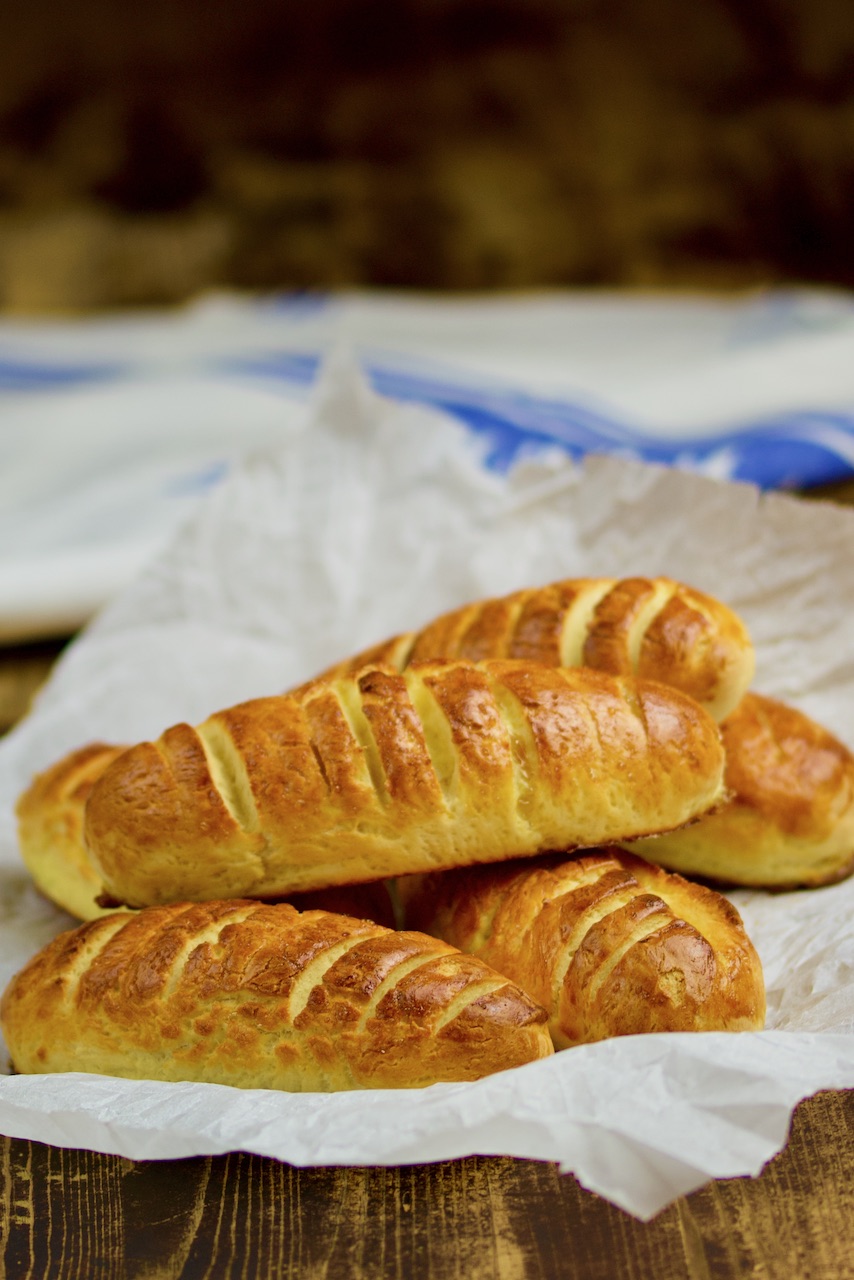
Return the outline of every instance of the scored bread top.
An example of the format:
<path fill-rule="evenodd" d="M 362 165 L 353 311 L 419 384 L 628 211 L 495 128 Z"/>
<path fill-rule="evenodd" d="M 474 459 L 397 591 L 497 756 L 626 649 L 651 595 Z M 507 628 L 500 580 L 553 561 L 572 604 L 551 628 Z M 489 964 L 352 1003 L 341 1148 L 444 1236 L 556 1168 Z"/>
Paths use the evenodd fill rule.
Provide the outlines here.
<path fill-rule="evenodd" d="M 667 873 L 626 852 L 610 848 L 571 858 L 562 855 L 493 867 L 479 867 L 402 879 L 397 883 L 408 926 L 428 932 L 481 959 L 516 982 L 549 1011 L 552 1037 L 557 1049 L 619 1035 L 667 1031 L 756 1030 L 764 1025 L 765 997 L 761 965 L 735 908 L 720 894 Z"/>
<path fill-rule="evenodd" d="M 398 932 L 323 911 L 299 912 L 289 906 L 235 900 L 172 906 L 106 916 L 53 939 L 9 984 L 0 1006 L 0 1021 L 16 1069 L 20 1072 L 80 1071 L 135 1078 L 202 1081 L 246 1087 L 305 1091 L 421 1087 L 439 1081 L 470 1080 L 547 1056 L 553 1051 L 543 1010 L 506 978 L 441 942 L 413 932 Z"/>
<path fill-rule="evenodd" d="M 633 675 L 662 681 L 691 695 L 719 721 L 735 707 L 753 679 L 755 654 L 744 622 L 732 610 L 708 595 L 665 577 L 571 579 L 470 604 L 444 614 L 419 631 L 400 634 L 330 668 L 324 675 L 352 674 L 371 662 L 387 663 L 401 670 L 410 663 L 441 658 L 487 659 L 514 658 L 567 667 L 587 666 L 618 675 Z"/>
<path fill-rule="evenodd" d="M 83 843 L 84 805 L 97 778 L 126 747 L 94 743 L 71 752 L 33 779 L 16 804 L 19 846 L 23 860 L 41 893 L 68 913 L 82 920 L 91 920 L 112 910 L 98 904 L 104 886 Z M 395 924 L 394 905 L 385 881 L 346 885 L 287 895 L 289 902 L 300 910 L 316 908 L 353 916 L 391 927 Z"/>
<path fill-rule="evenodd" d="M 854 754 L 827 730 L 800 711 L 772 698 L 750 692 L 721 726 L 726 755 L 726 784 L 731 797 L 723 807 L 680 832 L 637 843 L 637 852 L 649 860 L 678 871 L 739 885 L 784 888 L 826 884 L 842 879 L 854 870 Z"/>
<path fill-rule="evenodd" d="M 693 700 L 662 684 L 518 661 L 471 662 L 459 661 L 413 665 L 402 673 L 381 667 L 307 685 L 297 694 L 255 700 L 216 714 L 197 728 L 177 724 L 156 743 L 143 743 L 121 754 L 97 781 L 87 802 L 84 833 L 88 849 L 110 895 L 131 906 L 235 896 L 278 897 L 300 890 L 531 854 L 554 847 L 591 846 L 675 828 L 722 800 L 723 754 L 717 725 Z"/>

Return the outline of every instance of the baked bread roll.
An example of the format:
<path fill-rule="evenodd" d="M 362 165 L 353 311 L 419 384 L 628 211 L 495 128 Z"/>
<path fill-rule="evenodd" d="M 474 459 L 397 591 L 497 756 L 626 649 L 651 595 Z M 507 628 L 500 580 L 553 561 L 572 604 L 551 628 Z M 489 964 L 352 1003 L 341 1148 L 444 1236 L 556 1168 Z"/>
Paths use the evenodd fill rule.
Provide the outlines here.
<path fill-rule="evenodd" d="M 842 743 L 808 716 L 776 700 L 751 692 L 721 726 L 726 754 L 726 785 L 732 796 L 724 806 L 679 833 L 639 842 L 631 847 L 646 858 L 674 870 L 727 883 L 759 887 L 788 888 L 826 884 L 844 878 L 854 870 L 854 756 Z"/>
<path fill-rule="evenodd" d="M 557 1049 L 613 1036 L 668 1031 L 730 1031 L 762 1029 L 765 1013 L 764 982 L 760 963 L 735 908 L 715 891 L 688 882 L 623 851 L 608 849 L 569 859 L 563 855 L 497 867 L 480 867 L 399 880 L 407 926 L 430 932 L 482 960 L 516 982 L 549 1011 L 552 1039 Z"/>
<path fill-rule="evenodd" d="M 659 680 L 691 695 L 717 719 L 725 717 L 737 704 L 752 680 L 755 664 L 754 650 L 744 623 L 732 610 L 707 595 L 664 577 L 623 579 L 605 578 L 573 579 L 471 604 L 445 614 L 420 631 L 401 634 L 331 668 L 326 675 L 350 674 L 373 662 L 389 663 L 401 671 L 408 663 L 439 658 L 514 658 L 567 667 L 588 666 L 611 673 Z"/>
<path fill-rule="evenodd" d="M 288 895 L 287 902 L 300 911 L 321 910 L 351 917 L 393 929 L 397 926 L 394 903 L 391 890 L 395 886 L 389 881 L 381 880 L 364 883 L 341 885 Z"/>
<path fill-rule="evenodd" d="M 401 674 L 383 667 L 366 668 L 358 675 L 314 682 L 295 695 L 258 699 L 215 714 L 197 728 L 182 724 L 121 754 L 94 785 L 86 806 L 84 839 L 109 895 L 132 906 L 236 896 L 281 897 L 300 890 L 531 854 L 548 848 L 599 845 L 671 828 L 690 820 L 722 800 L 723 753 L 717 724 L 693 700 L 663 685 L 581 669 L 573 671 L 514 661 L 474 663 L 461 661 L 414 665 Z"/>
<path fill-rule="evenodd" d="M 547 1056 L 552 1052 L 545 1014 L 526 994 L 482 963 L 422 934 L 394 931 L 323 911 L 298 912 L 290 906 L 219 900 L 109 915 L 54 938 L 9 984 L 0 1006 L 0 1020 L 15 1068 L 20 1072 L 78 1071 L 132 1078 L 206 1082 L 298 1092 L 421 1087 L 439 1081 L 467 1081 Z"/>
<path fill-rule="evenodd" d="M 37 775 L 17 803 L 19 845 L 23 859 L 40 891 L 52 902 L 80 920 L 95 919 L 113 909 L 99 906 L 97 900 L 102 891 L 101 877 L 94 868 L 83 841 L 84 806 L 92 786 L 108 764 L 127 748 L 94 743 L 72 752 L 43 773 Z M 385 881 L 343 886 L 290 895 L 289 902 L 299 910 L 320 909 L 348 915 L 393 928 L 396 923 L 391 893 Z"/>
<path fill-rule="evenodd" d="M 83 841 L 83 819 L 85 802 L 95 781 L 124 748 L 100 743 L 92 743 L 70 753 L 36 777 L 19 799 L 16 808 L 20 852 L 24 862 L 40 891 L 51 901 L 72 915 L 83 920 L 92 919 L 105 912 L 95 902 L 103 886 L 100 875 L 93 867 Z"/>

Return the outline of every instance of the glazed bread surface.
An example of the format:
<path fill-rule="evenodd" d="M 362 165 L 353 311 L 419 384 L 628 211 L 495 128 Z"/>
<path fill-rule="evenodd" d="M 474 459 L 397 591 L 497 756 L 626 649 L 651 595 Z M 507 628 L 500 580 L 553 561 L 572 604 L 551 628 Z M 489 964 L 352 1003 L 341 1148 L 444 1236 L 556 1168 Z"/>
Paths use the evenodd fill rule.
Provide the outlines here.
<path fill-rule="evenodd" d="M 440 1081 L 466 1081 L 545 1057 L 553 1052 L 544 1011 L 503 976 L 440 941 L 412 932 L 397 932 L 335 914 L 246 901 L 222 901 L 203 904 L 182 904 L 102 917 L 54 939 L 9 983 L 0 1006 L 0 1022 L 18 1073 L 78 1071 L 140 1079 L 204 1081 L 241 1087 L 321 1092 L 370 1088 L 416 1088 Z"/>
<path fill-rule="evenodd" d="M 52 902 L 80 920 L 94 919 L 116 909 L 98 904 L 103 888 L 101 875 L 95 870 L 83 840 L 84 807 L 94 782 L 125 748 L 94 743 L 72 752 L 35 777 L 17 803 L 19 845 L 22 857 L 40 891 Z M 347 885 L 288 895 L 289 902 L 300 910 L 321 909 L 364 919 L 389 927 L 395 927 L 395 911 L 388 885 L 383 880 L 370 883 Z"/>
<path fill-rule="evenodd" d="M 731 797 L 723 807 L 682 831 L 634 844 L 633 849 L 644 857 L 676 871 L 733 884 L 779 889 L 822 885 L 842 879 L 854 870 L 854 757 L 846 746 L 804 713 L 768 697 L 750 692 L 721 726 L 726 755 L 726 784 Z"/>
<path fill-rule="evenodd" d="M 658 683 L 516 661 L 461 661 L 415 664 L 402 673 L 383 667 L 367 668 L 357 675 L 317 680 L 296 694 L 252 701 L 216 714 L 197 728 L 177 724 L 156 743 L 143 743 L 121 754 L 94 785 L 85 808 L 85 841 L 109 895 L 131 906 L 238 896 L 281 897 L 303 890 L 536 853 L 544 849 L 590 846 L 673 829 L 722 800 L 723 754 L 717 724 L 691 698 Z"/>
<path fill-rule="evenodd" d="M 408 926 L 430 933 L 479 958 L 514 981 L 549 1011 L 551 1035 L 557 1049 L 616 1036 L 654 1032 L 759 1030 L 764 1026 L 765 996 L 761 965 L 735 908 L 720 894 L 671 874 L 619 849 L 606 849 L 570 858 L 560 854 L 529 862 L 466 869 L 401 879 L 398 884 Z"/>
<path fill-rule="evenodd" d="M 105 912 L 95 901 L 102 889 L 102 879 L 92 865 L 83 842 L 83 824 L 85 803 L 95 781 L 124 748 L 100 743 L 92 743 L 70 753 L 37 776 L 19 799 L 16 808 L 19 844 L 22 858 L 38 888 L 50 901 L 81 920 L 93 919 Z"/>
<path fill-rule="evenodd" d="M 634 675 L 667 683 L 691 695 L 719 721 L 735 707 L 753 678 L 755 662 L 753 646 L 744 623 L 731 609 L 708 595 L 665 577 L 571 579 L 471 604 L 444 614 L 419 631 L 400 634 L 334 666 L 325 675 L 350 674 L 373 662 L 389 663 L 400 671 L 413 662 L 443 658 L 485 659 L 506 658 L 529 660 L 567 667 L 587 666 L 618 675 Z"/>

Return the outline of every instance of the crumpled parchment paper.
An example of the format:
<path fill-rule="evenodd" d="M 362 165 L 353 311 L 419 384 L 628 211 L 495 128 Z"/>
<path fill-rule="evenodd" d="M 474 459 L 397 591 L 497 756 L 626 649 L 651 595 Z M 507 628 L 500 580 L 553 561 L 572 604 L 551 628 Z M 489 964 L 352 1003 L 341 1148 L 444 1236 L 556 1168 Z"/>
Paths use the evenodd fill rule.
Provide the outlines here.
<path fill-rule="evenodd" d="M 531 456 L 505 477 L 484 470 L 472 441 L 454 422 L 430 411 L 382 400 L 369 390 L 345 350 L 330 358 L 306 424 L 279 451 L 248 459 L 208 496 L 167 548 L 112 602 L 64 655 L 29 715 L 0 745 L 0 978 L 4 983 L 42 943 L 72 922 L 35 893 L 17 853 L 12 805 L 33 774 L 87 740 L 132 742 L 245 698 L 287 689 L 341 656 L 470 599 L 575 575 L 668 574 L 719 596 L 745 617 L 757 647 L 756 689 L 796 704 L 854 745 L 854 512 L 607 456 L 576 465 L 559 453 Z M 783 894 L 733 893 L 765 966 L 769 1008 L 767 1030 L 759 1033 L 636 1036 L 580 1047 L 473 1084 L 333 1095 L 301 1095 L 67 1075 L 0 1078 L 0 1130 L 12 1136 L 145 1158 L 168 1158 L 243 1149 L 299 1164 L 409 1164 L 477 1153 L 548 1159 L 629 1212 L 643 1219 L 712 1178 L 756 1173 L 783 1146 L 796 1102 L 820 1089 L 854 1087 L 854 880 L 830 888 Z"/>

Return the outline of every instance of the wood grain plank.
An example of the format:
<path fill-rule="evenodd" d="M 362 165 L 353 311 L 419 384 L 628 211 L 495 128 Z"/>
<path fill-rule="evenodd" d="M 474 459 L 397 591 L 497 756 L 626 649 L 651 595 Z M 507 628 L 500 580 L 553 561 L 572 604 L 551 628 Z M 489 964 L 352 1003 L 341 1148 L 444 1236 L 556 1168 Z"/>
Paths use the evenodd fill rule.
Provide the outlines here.
<path fill-rule="evenodd" d="M 205 1207 L 212 1162 L 205 1159 L 152 1162 L 121 1161 L 104 1155 L 101 1159 L 107 1174 L 120 1184 L 123 1225 L 121 1256 L 126 1275 L 143 1277 L 147 1280 L 164 1280 L 182 1274 L 198 1234 Z"/>
<path fill-rule="evenodd" d="M 854 1092 L 822 1094 L 799 1107 L 788 1146 L 757 1179 L 739 1178 L 714 1183 L 675 1203 L 649 1224 L 638 1222 L 548 1165 L 505 1158 L 474 1157 L 424 1166 L 300 1169 L 244 1153 L 171 1162 L 139 1162 L 6 1139 L 0 1142 L 0 1275 L 18 1280 L 221 1280 L 349 1280 L 422 1277 L 438 1280 L 536 1280 L 578 1276 L 588 1280 L 736 1280 L 746 1276 L 808 1280 L 852 1280 L 854 1266 Z"/>
<path fill-rule="evenodd" d="M 2 1233 L 2 1274 L 20 1280 L 40 1280 L 47 1276 L 68 1280 L 83 1277 L 93 1280 L 114 1280 L 122 1274 L 120 1267 L 122 1224 L 116 1189 L 106 1159 L 88 1152 L 73 1152 L 27 1143 L 8 1143 L 1 1168 L 4 1185 L 0 1201 L 5 1219 Z"/>
<path fill-rule="evenodd" d="M 0 734 L 11 728 L 28 710 L 34 696 L 47 679 L 67 640 L 63 639 L 11 646 L 0 644 Z"/>

